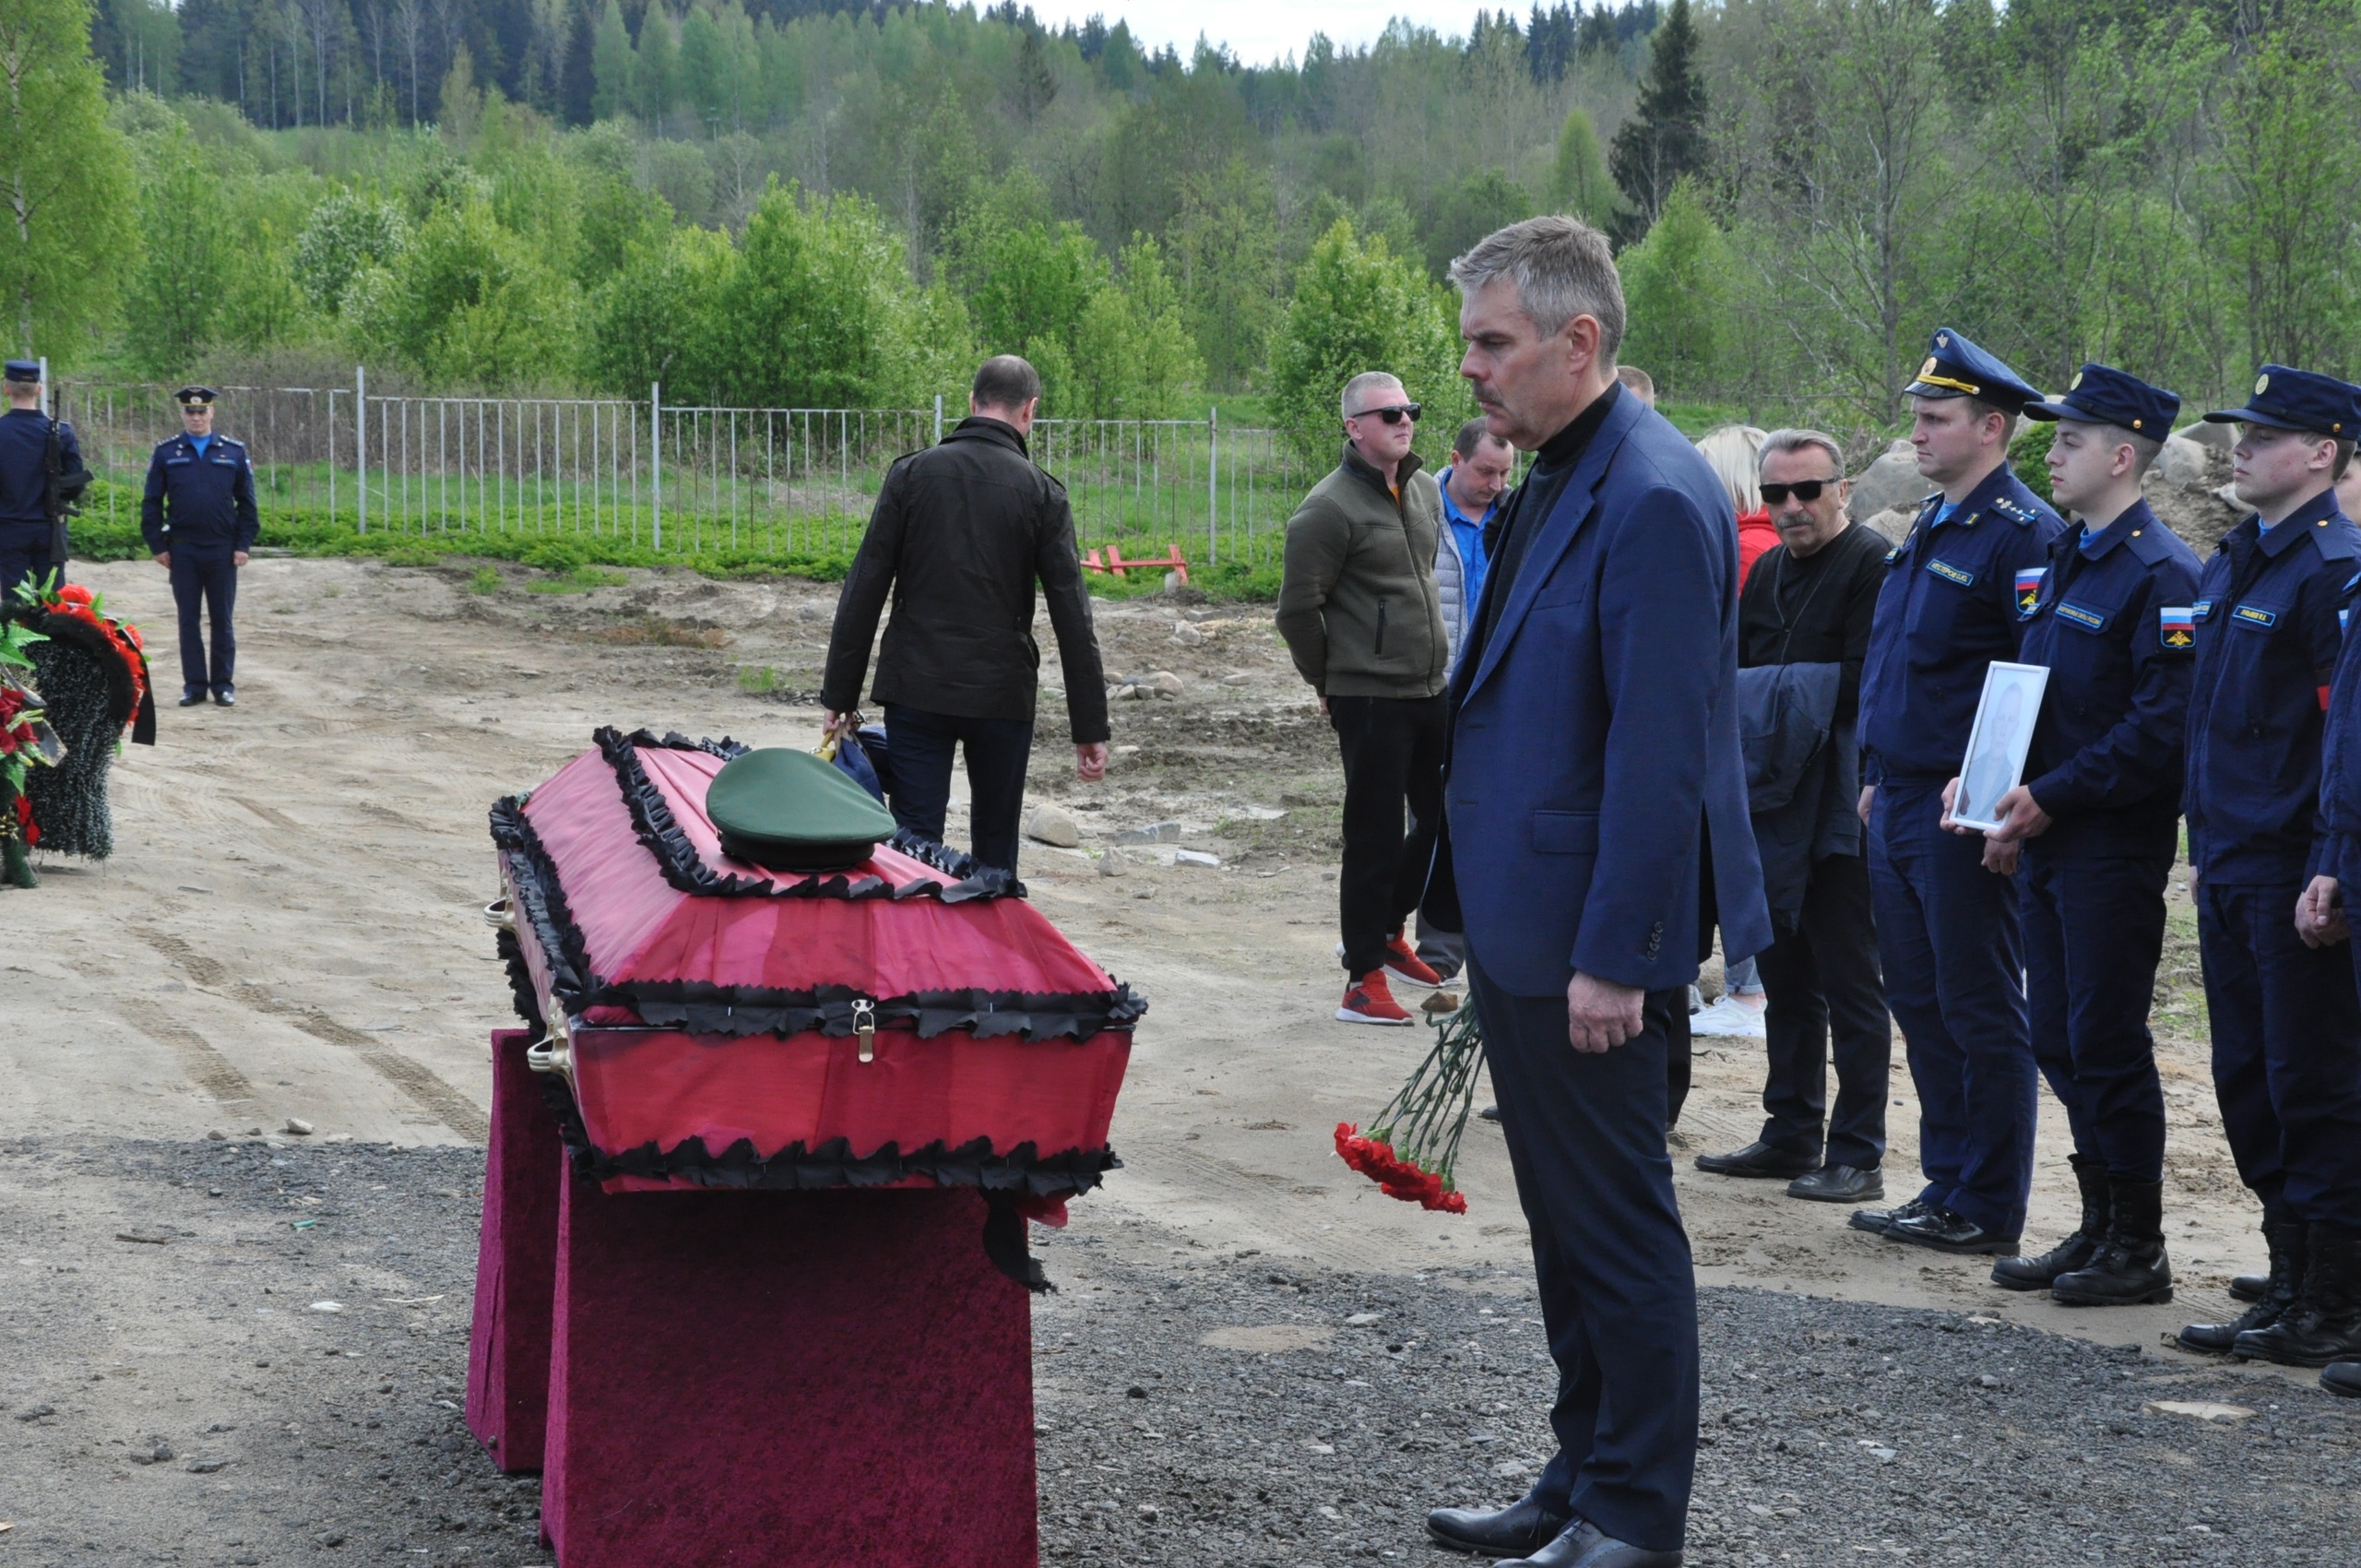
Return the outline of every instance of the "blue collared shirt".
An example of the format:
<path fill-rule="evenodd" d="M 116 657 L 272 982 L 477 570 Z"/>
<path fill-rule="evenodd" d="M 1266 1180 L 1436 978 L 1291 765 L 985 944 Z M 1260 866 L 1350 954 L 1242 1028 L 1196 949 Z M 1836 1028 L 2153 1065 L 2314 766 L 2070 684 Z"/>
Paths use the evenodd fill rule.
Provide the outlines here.
<path fill-rule="evenodd" d="M 1862 678 L 1860 728 L 1865 783 L 1907 782 L 1936 786 L 1959 773 L 1989 662 L 2015 659 L 2024 622 L 2016 585 L 2017 573 L 2047 565 L 2051 541 L 2065 530 L 2062 521 L 2002 464 L 1955 505 L 1928 496 L 1906 540 L 1889 552 Z"/>
<path fill-rule="evenodd" d="M 2230 530 L 2203 569 L 2191 618 L 2198 648 L 2188 717 L 2185 802 L 2192 867 L 2210 884 L 2294 888 L 2312 858 L 2320 795 L 2323 719 L 2342 649 L 2338 611 L 2361 559 L 2361 529 L 2340 513 L 2333 492 L 2324 492 L 2268 530 L 2251 514 Z"/>
<path fill-rule="evenodd" d="M 2050 670 L 2024 775 L 2035 802 L 2058 821 L 2027 849 L 2048 860 L 2087 856 L 2172 856 L 2177 849 L 2184 729 L 2195 653 L 2193 632 L 2185 624 L 2202 568 L 2193 552 L 2140 500 L 2104 529 L 2058 540 L 2025 627 L 2019 658 Z"/>
<path fill-rule="evenodd" d="M 1449 488 L 1453 469 L 1447 466 L 1438 477 L 1442 488 L 1443 517 L 1452 532 L 1460 558 L 1465 579 L 1463 601 L 1471 621 L 1480 603 L 1489 564 L 1484 548 L 1484 530 L 1499 511 L 1500 498 L 1496 497 L 1480 517 L 1470 520 L 1456 505 Z"/>

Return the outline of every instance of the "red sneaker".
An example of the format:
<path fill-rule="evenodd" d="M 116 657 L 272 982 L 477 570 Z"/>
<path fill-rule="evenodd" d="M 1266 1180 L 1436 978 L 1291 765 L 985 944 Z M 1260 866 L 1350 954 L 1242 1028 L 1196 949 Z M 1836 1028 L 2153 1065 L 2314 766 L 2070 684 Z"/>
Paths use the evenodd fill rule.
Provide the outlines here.
<path fill-rule="evenodd" d="M 1398 980 L 1429 988 L 1438 988 L 1444 984 L 1443 978 L 1418 957 L 1402 932 L 1397 931 L 1389 941 L 1383 964 L 1385 971 Z"/>
<path fill-rule="evenodd" d="M 1335 1016 L 1339 1021 L 1357 1024 L 1407 1025 L 1414 1021 L 1412 1015 L 1398 1004 L 1392 996 L 1382 969 L 1372 970 L 1351 982 Z"/>

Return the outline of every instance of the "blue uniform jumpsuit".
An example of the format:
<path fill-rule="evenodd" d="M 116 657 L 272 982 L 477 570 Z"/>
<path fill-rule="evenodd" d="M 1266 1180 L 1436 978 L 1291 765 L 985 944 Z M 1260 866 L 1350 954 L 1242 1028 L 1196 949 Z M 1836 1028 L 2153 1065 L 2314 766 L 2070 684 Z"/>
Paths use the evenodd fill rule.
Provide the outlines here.
<path fill-rule="evenodd" d="M 2186 811 L 2218 1099 L 2240 1179 L 2259 1195 L 2268 1222 L 2326 1223 L 2361 1231 L 2361 1004 L 2351 958 L 2336 947 L 2308 948 L 2294 929 L 2294 909 L 2317 853 L 2324 713 L 2342 651 L 2339 612 L 2361 560 L 2361 532 L 2326 492 L 2267 530 L 2251 515 L 2233 529 L 2206 564 L 2192 613 L 2198 649 L 2187 728 Z"/>
<path fill-rule="evenodd" d="M 235 647 L 232 621 L 236 584 L 235 554 L 251 551 L 259 530 L 251 465 L 243 444 L 219 434 L 209 437 L 201 454 L 195 438 L 184 433 L 160 444 L 153 452 L 143 497 L 142 528 L 150 553 L 171 552 L 170 576 L 178 612 L 181 659 L 185 693 L 222 692 L 233 687 Z M 213 641 L 209 664 L 203 632 L 203 614 L 209 612 Z"/>
<path fill-rule="evenodd" d="M 46 510 L 46 450 L 49 418 L 36 409 L 12 409 L 0 418 L 0 603 L 11 599 L 18 585 L 29 576 L 42 582 L 60 563 L 51 560 L 53 528 Z M 80 472 L 84 463 L 71 425 L 59 423 L 62 473 Z"/>
<path fill-rule="evenodd" d="M 2177 848 L 2184 729 L 2195 657 L 2191 615 L 2201 567 L 2196 555 L 2141 501 L 2100 531 L 2059 537 L 2026 625 L 2020 659 L 2050 669 L 2026 770 L 2027 789 L 2053 825 L 2024 843 L 2019 880 L 2034 1055 L 2068 1116 L 2077 1154 L 2124 1181 L 2160 1182 L 2166 1127 L 2148 1019 L 2165 923 L 2165 892 Z"/>
<path fill-rule="evenodd" d="M 2014 659 L 2023 622 L 2014 583 L 2018 572 L 2044 567 L 2063 523 L 2003 465 L 1954 506 L 1928 497 L 1906 540 L 1889 553 L 1862 679 L 1861 734 L 1864 783 L 1876 789 L 1868 847 L 1874 913 L 1889 1006 L 1904 1035 L 1908 1063 L 1921 1100 L 1921 1165 L 1928 1182 L 1917 1200 L 1957 1213 L 1999 1240 L 2021 1236 L 2029 1188 L 2037 1087 L 2023 992 L 2017 894 L 2011 881 L 1982 867 L 1983 840 L 1942 830 L 1942 786 L 1960 772 L 1988 663 Z"/>

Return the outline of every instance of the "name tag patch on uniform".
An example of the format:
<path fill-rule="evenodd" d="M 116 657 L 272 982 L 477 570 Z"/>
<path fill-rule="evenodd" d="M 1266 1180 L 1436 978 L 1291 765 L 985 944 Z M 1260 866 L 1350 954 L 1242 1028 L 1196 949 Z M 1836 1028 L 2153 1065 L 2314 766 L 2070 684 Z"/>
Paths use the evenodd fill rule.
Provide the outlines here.
<path fill-rule="evenodd" d="M 2020 569 L 2014 575 L 2014 588 L 2021 615 L 2030 615 L 2037 610 L 2042 588 L 2048 571 L 2047 567 Z"/>
<path fill-rule="evenodd" d="M 2213 609 L 2213 600 L 2198 600 L 2191 608 L 2191 614 L 2196 621 L 2202 621 L 2208 619 Z"/>
<path fill-rule="evenodd" d="M 1887 564 L 1891 564 L 1898 558 L 1902 552 L 1902 546 L 1898 544 L 1890 548 L 1883 557 L 1884 561 Z"/>
<path fill-rule="evenodd" d="M 2093 631 L 2102 630 L 2106 624 L 2107 616 L 2075 604 L 2061 602 L 2054 611 L 2058 617 Z"/>
<path fill-rule="evenodd" d="M 2256 605 L 2247 604 L 2236 607 L 2232 612 L 2233 620 L 2265 629 L 2275 626 L 2278 616 L 2277 612 Z"/>
<path fill-rule="evenodd" d="M 2194 607 L 2160 607 L 2160 636 L 2163 646 L 2177 648 L 2193 647 Z"/>
<path fill-rule="evenodd" d="M 1963 570 L 1939 559 L 1930 559 L 1927 569 L 1936 576 L 1963 588 L 1972 587 L 1975 580 L 1975 574 Z"/>

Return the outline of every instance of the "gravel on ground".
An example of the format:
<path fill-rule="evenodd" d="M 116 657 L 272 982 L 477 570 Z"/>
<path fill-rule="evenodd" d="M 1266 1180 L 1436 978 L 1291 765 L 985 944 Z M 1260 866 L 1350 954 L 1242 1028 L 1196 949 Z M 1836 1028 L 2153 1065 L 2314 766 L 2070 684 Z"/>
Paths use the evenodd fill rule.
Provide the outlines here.
<path fill-rule="evenodd" d="M 196 1143 L 12 1140 L 0 1149 L 0 1567 L 371 1562 L 538 1565 L 537 1483 L 499 1477 L 461 1423 L 481 1164 L 480 1150 L 311 1144 L 242 1134 Z M 2264 1369 L 2187 1364 L 2131 1343 L 2112 1348 L 1973 1316 L 1719 1287 L 1703 1293 L 1704 1431 L 1688 1556 L 1694 1568 L 1792 1563 L 2352 1563 L 2359 1409 Z M 1549 1453 L 1544 1412 L 1551 1384 L 1530 1276 L 1500 1266 L 1347 1270 L 1210 1246 L 1083 1201 L 1065 1232 L 1036 1232 L 1057 1291 L 1035 1312 L 1043 1560 L 1047 1563 L 1300 1568 L 1372 1559 L 1445 1561 L 1420 1529 L 1426 1507 L 1509 1502 Z"/>

